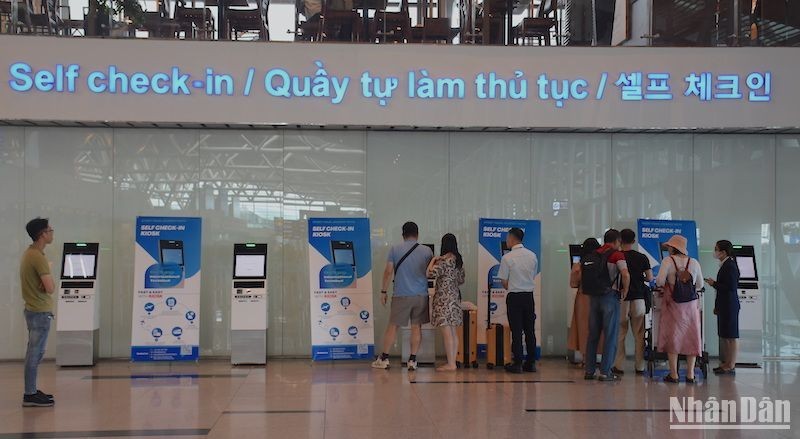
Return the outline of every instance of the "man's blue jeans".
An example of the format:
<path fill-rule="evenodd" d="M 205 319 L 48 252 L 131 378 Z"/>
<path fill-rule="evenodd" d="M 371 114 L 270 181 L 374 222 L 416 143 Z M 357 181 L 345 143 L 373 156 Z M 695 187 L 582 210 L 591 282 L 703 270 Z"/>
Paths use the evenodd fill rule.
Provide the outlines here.
<path fill-rule="evenodd" d="M 25 390 L 25 395 L 31 395 L 37 393 L 37 383 L 38 367 L 44 355 L 51 324 L 53 314 L 49 312 L 33 312 L 26 310 L 24 312 L 28 330 L 28 341 L 25 362 L 25 370 L 24 374 Z"/>
<path fill-rule="evenodd" d="M 619 328 L 620 312 L 620 297 L 618 292 L 611 291 L 602 296 L 591 296 L 589 322 L 589 332 L 586 351 L 585 366 L 586 374 L 594 374 L 596 369 L 596 357 L 601 331 L 604 339 L 602 360 L 600 370 L 601 375 L 610 375 L 612 366 L 615 361 Z"/>

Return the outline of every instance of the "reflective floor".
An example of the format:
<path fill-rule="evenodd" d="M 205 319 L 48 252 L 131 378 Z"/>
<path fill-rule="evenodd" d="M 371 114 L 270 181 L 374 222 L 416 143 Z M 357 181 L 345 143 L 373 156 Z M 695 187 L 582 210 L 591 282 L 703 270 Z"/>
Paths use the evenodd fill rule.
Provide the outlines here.
<path fill-rule="evenodd" d="M 584 381 L 582 371 L 559 360 L 543 360 L 537 373 L 511 375 L 483 368 L 452 373 L 437 373 L 430 367 L 409 373 L 395 360 L 390 371 L 371 370 L 366 363 L 311 364 L 308 360 L 274 360 L 265 367 L 233 367 L 223 360 L 204 360 L 196 364 L 132 364 L 120 361 L 102 362 L 93 368 L 58 368 L 50 361 L 41 366 L 39 388 L 56 396 L 55 408 L 22 408 L 22 363 L 0 363 L 0 439 L 23 437 L 71 438 L 80 437 L 112 437 L 313 438 L 590 438 L 680 437 L 685 438 L 800 438 L 800 362 L 767 362 L 762 370 L 738 370 L 736 377 L 714 377 L 696 386 L 668 384 L 628 373 L 619 384 Z M 669 396 L 728 399 L 752 396 L 789 400 L 796 429 L 776 431 L 670 431 Z"/>

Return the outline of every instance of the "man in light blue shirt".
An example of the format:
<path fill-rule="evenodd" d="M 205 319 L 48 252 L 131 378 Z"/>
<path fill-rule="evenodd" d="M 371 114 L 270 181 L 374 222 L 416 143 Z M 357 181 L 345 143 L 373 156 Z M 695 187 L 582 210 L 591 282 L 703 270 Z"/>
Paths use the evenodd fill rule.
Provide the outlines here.
<path fill-rule="evenodd" d="M 522 244 L 524 233 L 520 228 L 511 228 L 507 234 L 506 242 L 511 251 L 502 257 L 498 273 L 498 277 L 502 282 L 503 287 L 507 292 L 506 300 L 508 321 L 512 336 L 513 364 L 506 365 L 506 370 L 511 373 L 536 372 L 535 359 L 536 340 L 535 329 L 534 282 L 537 271 L 538 261 L 536 254 L 526 248 Z M 523 366 L 523 351 L 522 336 L 524 332 L 526 345 L 528 357 Z"/>
<path fill-rule="evenodd" d="M 395 341 L 398 327 L 410 324 L 411 328 L 411 354 L 407 363 L 409 370 L 415 370 L 417 366 L 416 355 L 421 343 L 421 325 L 429 322 L 427 267 L 433 257 L 431 249 L 418 243 L 418 225 L 412 222 L 406 222 L 402 227 L 404 242 L 395 245 L 390 249 L 382 281 L 381 300 L 384 307 L 388 301 L 388 291 L 389 282 L 394 278 L 394 287 L 391 303 L 390 320 L 384 335 L 382 353 L 372 364 L 372 368 L 385 369 L 389 368 L 388 352 Z"/>

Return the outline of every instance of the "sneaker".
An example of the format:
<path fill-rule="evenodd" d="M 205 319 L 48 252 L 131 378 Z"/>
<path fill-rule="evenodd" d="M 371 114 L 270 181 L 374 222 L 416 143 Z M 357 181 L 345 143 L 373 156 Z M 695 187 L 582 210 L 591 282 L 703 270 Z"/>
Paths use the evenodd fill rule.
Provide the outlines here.
<path fill-rule="evenodd" d="M 523 366 L 523 371 L 526 372 L 537 372 L 537 368 L 536 367 L 535 362 L 526 362 Z"/>
<path fill-rule="evenodd" d="M 416 360 L 413 360 L 409 359 L 407 363 L 407 367 L 409 371 L 413 371 L 417 370 L 418 364 Z M 388 359 L 387 362 L 388 364 Z"/>
<path fill-rule="evenodd" d="M 379 357 L 372 363 L 371 367 L 373 368 L 380 369 L 387 369 L 391 366 L 388 359 L 382 359 Z"/>
<path fill-rule="evenodd" d="M 645 375 L 645 371 L 643 370 L 636 370 L 635 373 L 637 376 L 641 376 Z"/>
<path fill-rule="evenodd" d="M 611 370 L 612 373 L 616 375 L 623 376 L 625 372 L 622 370 L 615 367 L 612 367 Z"/>
<path fill-rule="evenodd" d="M 584 380 L 594 380 L 596 375 L 592 374 L 585 373 L 584 378 Z"/>
<path fill-rule="evenodd" d="M 509 373 L 515 374 L 519 374 L 523 373 L 523 369 L 521 364 L 513 364 L 513 363 L 505 366 L 505 371 Z"/>
<path fill-rule="evenodd" d="M 605 382 L 621 381 L 621 377 L 618 375 L 613 373 L 613 372 L 607 375 L 602 375 L 602 374 L 598 376 L 598 381 Z"/>
<path fill-rule="evenodd" d="M 54 399 L 53 395 L 44 393 L 40 390 L 37 390 L 37 395 L 41 395 L 50 400 L 52 400 Z"/>
<path fill-rule="evenodd" d="M 48 398 L 42 394 L 37 393 L 32 395 L 24 395 L 23 400 L 23 407 L 50 407 L 54 405 L 54 401 Z"/>

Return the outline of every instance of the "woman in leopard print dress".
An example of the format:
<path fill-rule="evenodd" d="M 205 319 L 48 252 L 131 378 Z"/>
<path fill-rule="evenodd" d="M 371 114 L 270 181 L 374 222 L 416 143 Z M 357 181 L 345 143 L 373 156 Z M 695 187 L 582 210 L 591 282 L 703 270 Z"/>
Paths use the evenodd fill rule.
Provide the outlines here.
<path fill-rule="evenodd" d="M 458 250 L 456 238 L 453 234 L 447 234 L 442 237 L 441 248 L 441 256 L 435 257 L 428 266 L 428 276 L 435 279 L 435 293 L 432 304 L 432 325 L 441 328 L 448 360 L 447 364 L 438 368 L 437 371 L 451 371 L 456 369 L 457 343 L 456 327 L 462 325 L 463 316 L 461 307 L 459 286 L 464 283 L 465 277 L 462 258 Z"/>

